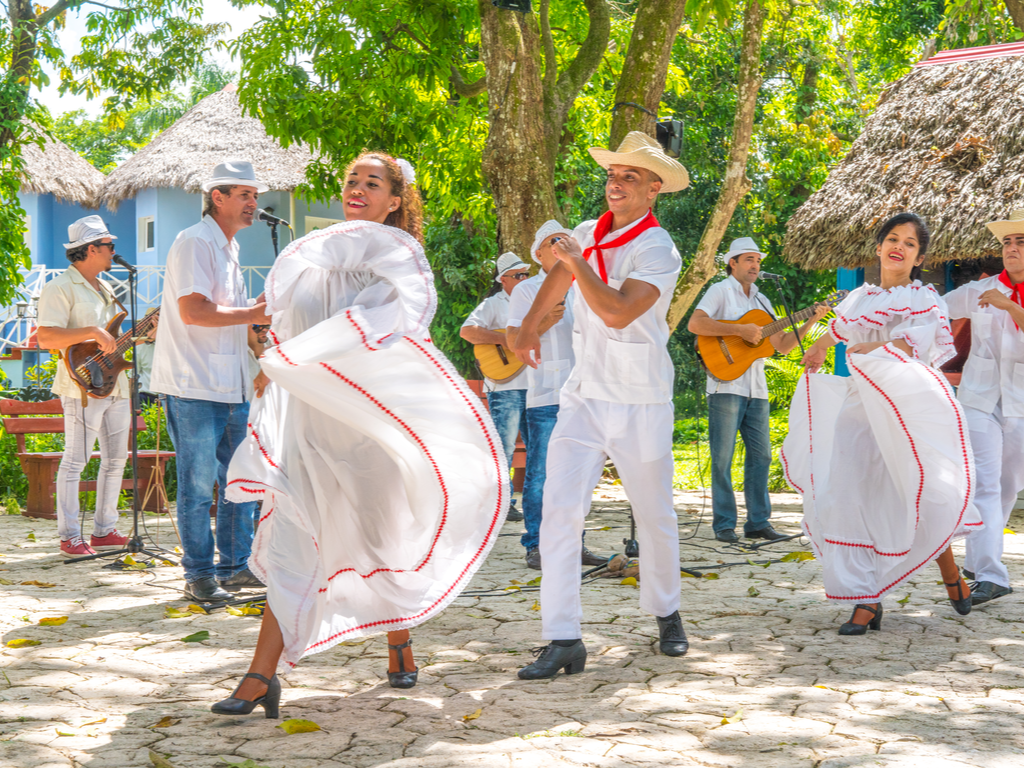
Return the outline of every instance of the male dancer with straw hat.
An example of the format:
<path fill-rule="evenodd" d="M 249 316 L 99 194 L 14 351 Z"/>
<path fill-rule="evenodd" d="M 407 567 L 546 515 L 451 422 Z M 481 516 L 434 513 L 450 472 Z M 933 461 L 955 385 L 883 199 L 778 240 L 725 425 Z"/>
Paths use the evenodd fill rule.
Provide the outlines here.
<path fill-rule="evenodd" d="M 662 654 L 682 656 L 689 648 L 679 615 L 680 575 L 677 519 L 673 504 L 673 367 L 667 351 L 669 332 L 666 317 L 682 262 L 669 234 L 659 226 L 651 209 L 659 193 L 684 190 L 689 184 L 687 171 L 646 134 L 631 131 L 616 151 L 590 148 L 593 159 L 607 170 L 605 194 L 609 210 L 598 220 L 585 222 L 552 246 L 559 262 L 552 267 L 520 326 L 514 347 L 517 357 L 533 367 L 543 363 L 538 328 L 542 319 L 572 288 L 574 295 L 575 366 L 561 391 L 557 421 L 549 445 L 539 546 L 545 572 L 541 590 L 542 634 L 548 642 L 535 662 L 518 671 L 521 680 L 553 677 L 562 669 L 571 674 L 584 670 L 587 652 L 581 638 L 580 558 L 584 520 L 607 457 L 614 461 L 636 517 L 640 550 L 640 606 L 657 617 Z"/>
<path fill-rule="evenodd" d="M 966 414 L 974 457 L 977 482 L 974 499 L 985 527 L 967 539 L 964 572 L 974 582 L 970 584 L 972 604 L 978 605 L 1011 593 L 1008 570 L 1002 562 L 1004 529 L 1024 483 L 1024 385 L 1020 373 L 1024 368 L 1024 209 L 1018 209 L 1006 220 L 990 222 L 987 226 L 1001 243 L 1004 269 L 1001 274 L 968 283 L 945 295 L 950 319 L 967 318 L 971 320 L 971 349 L 957 393 Z"/>

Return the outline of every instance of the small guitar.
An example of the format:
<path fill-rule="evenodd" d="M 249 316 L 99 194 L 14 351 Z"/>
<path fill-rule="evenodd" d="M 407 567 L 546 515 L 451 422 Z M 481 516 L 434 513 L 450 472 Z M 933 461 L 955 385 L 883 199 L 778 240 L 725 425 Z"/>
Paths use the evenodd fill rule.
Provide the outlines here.
<path fill-rule="evenodd" d="M 96 341 L 85 341 L 68 347 L 61 356 L 71 378 L 88 396 L 99 399 L 109 396 L 115 387 L 120 372 L 131 368 L 132 364 L 124 358 L 125 353 L 135 345 L 131 330 L 116 339 L 116 352 L 103 353 Z M 159 315 L 158 309 L 139 320 L 135 325 L 135 332 L 139 337 L 149 332 Z M 106 331 L 114 336 L 128 314 L 122 310 L 106 325 Z"/>
<path fill-rule="evenodd" d="M 507 348 L 497 344 L 475 344 L 474 349 L 474 354 L 482 374 L 494 382 L 501 383 L 511 380 L 520 374 L 524 368 L 524 364 Z M 505 329 L 494 329 L 499 333 L 505 333 Z"/>
<path fill-rule="evenodd" d="M 814 315 L 815 305 L 794 313 L 792 317 L 775 320 L 766 311 L 757 309 L 751 310 L 735 321 L 718 321 L 734 325 L 755 324 L 762 327 L 762 340 L 756 345 L 749 344 L 739 336 L 716 336 L 696 335 L 695 344 L 702 363 L 709 375 L 720 381 L 732 381 L 743 375 L 756 360 L 771 356 L 776 351 L 769 337 Z M 849 293 L 845 290 L 833 291 L 823 303 L 834 309 Z"/>

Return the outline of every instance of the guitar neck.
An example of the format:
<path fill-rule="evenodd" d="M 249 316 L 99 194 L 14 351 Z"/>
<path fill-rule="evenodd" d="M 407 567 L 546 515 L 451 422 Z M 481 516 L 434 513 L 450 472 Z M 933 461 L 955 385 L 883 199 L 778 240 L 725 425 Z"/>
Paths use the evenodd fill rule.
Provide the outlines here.
<path fill-rule="evenodd" d="M 791 318 L 787 317 L 777 320 L 762 327 L 762 337 L 767 337 L 784 330 L 791 325 L 796 325 L 797 323 L 810 317 L 814 314 L 815 307 L 811 306 L 803 309 L 793 314 Z"/>
<path fill-rule="evenodd" d="M 153 323 L 159 315 L 159 309 L 157 311 L 145 316 L 144 318 L 136 323 L 134 328 L 125 333 L 116 340 L 116 354 L 121 357 L 126 351 L 132 347 L 134 343 L 133 336 L 133 331 L 137 334 L 145 333 L 149 331 Z"/>

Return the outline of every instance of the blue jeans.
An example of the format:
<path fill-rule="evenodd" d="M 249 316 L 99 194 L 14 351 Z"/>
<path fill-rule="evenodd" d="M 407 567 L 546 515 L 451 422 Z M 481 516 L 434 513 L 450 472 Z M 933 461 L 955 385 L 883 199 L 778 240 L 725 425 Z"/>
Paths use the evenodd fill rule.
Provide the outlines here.
<path fill-rule="evenodd" d="M 167 418 L 168 431 L 175 448 L 177 471 L 177 518 L 183 551 L 182 563 L 187 583 L 211 576 L 224 580 L 245 568 L 250 555 L 254 534 L 255 502 L 231 503 L 225 497 L 227 467 L 236 449 L 246 436 L 249 403 L 223 403 L 161 395 Z M 218 562 L 214 566 L 214 537 L 211 531 L 209 510 L 211 505 L 214 481 L 219 485 L 216 525 L 216 548 L 219 555 Z"/>
<path fill-rule="evenodd" d="M 526 398 L 527 390 L 522 389 L 495 391 L 487 393 L 487 402 L 489 411 L 503 446 L 510 472 L 517 438 L 521 431 L 525 444 L 529 439 L 527 423 L 522 417 L 526 409 Z M 512 499 L 512 485 L 510 476 L 509 481 L 509 499 Z"/>
<path fill-rule="evenodd" d="M 526 472 L 522 498 L 522 508 L 526 531 L 521 538 L 522 545 L 528 550 L 539 546 L 539 532 L 542 519 L 543 493 L 546 476 L 547 453 L 549 440 L 556 423 L 559 405 L 547 405 L 525 409 L 524 420 L 525 424 Z"/>
<path fill-rule="evenodd" d="M 737 523 L 737 508 L 731 480 L 731 469 L 738 431 L 745 444 L 744 493 L 747 510 L 747 520 L 743 530 L 748 534 L 763 529 L 769 524 L 771 505 L 768 489 L 768 475 L 772 456 L 769 429 L 769 401 L 732 394 L 708 394 L 707 398 L 709 413 L 709 436 L 711 456 L 713 529 L 716 534 L 728 530 L 734 530 Z"/>

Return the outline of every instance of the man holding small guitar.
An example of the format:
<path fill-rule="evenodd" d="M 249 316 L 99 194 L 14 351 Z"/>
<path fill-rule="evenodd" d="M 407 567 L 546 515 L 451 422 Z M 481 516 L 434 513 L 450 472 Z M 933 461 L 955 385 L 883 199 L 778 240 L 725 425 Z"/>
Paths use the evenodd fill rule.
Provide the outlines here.
<path fill-rule="evenodd" d="M 732 462 L 738 431 L 745 444 L 744 492 L 747 509 L 745 537 L 772 540 L 784 537 L 770 526 L 771 503 L 768 491 L 768 478 L 771 456 L 768 391 L 763 359 L 757 356 L 743 374 L 729 381 L 708 374 L 707 381 L 712 483 L 713 528 L 717 540 L 729 543 L 740 541 L 736 533 L 737 509 L 731 478 Z M 755 323 L 732 324 L 751 310 L 763 310 L 774 320 L 771 304 L 762 297 L 755 283 L 760 273 L 760 264 L 764 255 L 751 237 L 735 239 L 724 257 L 728 278 L 709 287 L 690 319 L 687 330 L 699 336 L 722 337 L 721 345 L 728 361 L 733 362 L 728 346 L 728 337 L 738 337 L 750 348 L 762 343 L 762 326 Z M 780 330 L 768 337 L 775 350 L 785 355 L 797 345 L 796 332 Z M 829 307 L 821 303 L 799 330 L 801 338 L 829 311 Z"/>
<path fill-rule="evenodd" d="M 128 454 L 128 436 L 131 420 L 129 382 L 123 370 L 119 372 L 108 397 L 90 399 L 74 381 L 65 365 L 60 364 L 51 391 L 62 400 L 65 429 L 65 450 L 57 473 L 56 502 L 61 553 L 67 558 L 95 554 L 95 550 L 120 548 L 128 541 L 115 529 L 118 517 L 117 501 Z M 61 350 L 63 357 L 71 346 L 93 340 L 105 355 L 117 351 L 117 341 L 105 328 L 118 313 L 119 306 L 111 287 L 97 276 L 111 268 L 115 248 L 112 235 L 100 216 L 92 215 L 75 221 L 68 228 L 70 242 L 65 244 L 67 258 L 72 263 L 66 271 L 46 284 L 40 294 L 38 306 L 38 341 L 41 348 Z M 79 500 L 80 477 L 98 437 L 101 459 L 97 482 L 93 531 L 88 544 L 82 539 Z"/>

